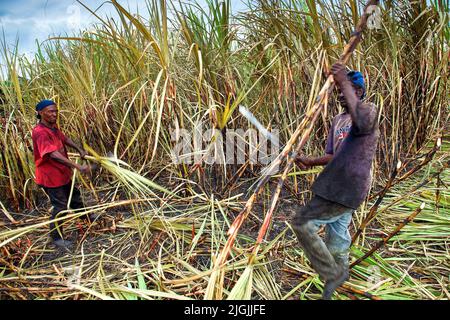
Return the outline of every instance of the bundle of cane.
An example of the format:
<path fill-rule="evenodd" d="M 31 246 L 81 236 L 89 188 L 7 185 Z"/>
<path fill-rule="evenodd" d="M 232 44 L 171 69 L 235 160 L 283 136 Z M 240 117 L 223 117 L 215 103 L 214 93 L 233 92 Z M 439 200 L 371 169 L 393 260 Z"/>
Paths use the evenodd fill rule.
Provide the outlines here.
<path fill-rule="evenodd" d="M 323 108 L 327 105 L 329 95 L 334 87 L 334 80 L 332 75 L 329 75 L 325 83 L 319 93 L 315 103 L 307 112 L 304 118 L 291 137 L 281 152 L 266 171 L 256 187 L 255 192 L 251 195 L 242 211 L 241 211 L 232 224 L 228 232 L 228 238 L 226 243 L 215 262 L 213 268 L 205 295 L 206 299 L 222 299 L 224 275 L 224 266 L 226 262 L 237 236 L 239 230 L 245 220 L 251 211 L 255 202 L 274 172 L 276 172 L 276 168 L 287 159 L 287 163 L 280 179 L 261 227 L 247 267 L 233 289 L 229 294 L 228 299 L 249 299 L 254 259 L 258 252 L 260 244 L 266 233 L 271 220 L 272 215 L 276 207 L 283 184 L 292 166 L 295 157 L 301 150 L 308 139 L 316 120 Z M 338 61 L 340 64 L 346 64 L 357 45 L 361 40 L 361 34 L 366 27 L 368 18 L 371 14 L 369 9 L 378 4 L 379 0 L 369 0 L 364 9 L 364 13 L 352 34 L 350 39 Z M 292 153 L 292 150 L 300 137 L 300 140 Z"/>
<path fill-rule="evenodd" d="M 170 191 L 149 179 L 132 170 L 130 165 L 114 156 L 112 153 L 105 157 L 100 155 L 87 145 L 85 143 L 84 148 L 93 156 L 85 156 L 86 159 L 94 163 L 90 165 L 96 168 L 99 166 L 105 170 L 113 176 L 132 194 L 142 197 L 156 196 L 155 191 L 162 192 L 164 195 L 175 196 L 174 192 Z"/>

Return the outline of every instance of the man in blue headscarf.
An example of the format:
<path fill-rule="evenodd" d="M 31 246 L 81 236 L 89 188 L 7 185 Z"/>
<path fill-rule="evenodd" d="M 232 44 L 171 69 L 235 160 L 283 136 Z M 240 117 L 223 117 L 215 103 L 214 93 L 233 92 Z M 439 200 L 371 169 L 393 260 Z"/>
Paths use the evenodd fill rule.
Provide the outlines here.
<path fill-rule="evenodd" d="M 79 190 L 75 187 L 72 189 L 72 169 L 76 169 L 83 173 L 88 173 L 91 168 L 87 165 L 80 165 L 68 159 L 66 146 L 76 149 L 82 158 L 87 154 L 85 150 L 76 144 L 62 133 L 57 126 L 57 116 L 58 112 L 56 103 L 51 100 L 42 100 L 36 106 L 37 117 L 40 121 L 34 128 L 32 132 L 33 148 L 35 164 L 35 180 L 38 185 L 42 187 L 49 197 L 53 207 L 52 212 L 52 220 L 58 217 L 58 213 L 67 209 L 71 191 L 72 195 L 69 207 L 73 209 L 79 209 L 84 207 Z M 58 223 L 50 223 L 50 236 L 56 246 L 67 248 L 70 244 L 70 242 L 62 238 L 62 226 L 58 226 Z M 91 215 L 82 217 L 88 220 L 92 219 Z"/>
<path fill-rule="evenodd" d="M 297 212 L 292 221 L 292 225 L 298 239 L 313 267 L 325 282 L 322 299 L 331 299 L 334 291 L 349 278 L 349 248 L 351 244 L 351 239 L 348 228 L 352 218 L 352 214 L 366 198 L 371 184 L 371 164 L 374 157 L 379 134 L 376 108 L 374 104 L 363 102 L 366 88 L 362 74 L 357 71 L 346 72 L 345 66 L 341 64 L 334 64 L 331 71 L 337 88 L 339 92 L 338 99 L 344 111 L 333 119 L 326 144 L 325 155 L 318 157 L 298 157 L 299 162 L 304 165 L 303 169 L 312 166 L 327 165 L 317 178 L 312 187 L 313 196 L 311 200 Z M 320 225 L 326 225 L 325 243 L 317 234 Z"/>

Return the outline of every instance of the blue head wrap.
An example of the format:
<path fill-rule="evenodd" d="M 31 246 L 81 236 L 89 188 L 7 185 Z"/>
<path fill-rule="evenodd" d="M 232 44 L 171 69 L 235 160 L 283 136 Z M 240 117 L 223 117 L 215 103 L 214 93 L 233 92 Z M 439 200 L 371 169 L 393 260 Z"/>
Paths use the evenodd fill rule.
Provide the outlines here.
<path fill-rule="evenodd" d="M 365 89 L 366 91 L 364 79 L 362 73 L 358 71 L 349 71 L 347 74 L 348 79 L 351 81 L 354 86 L 358 87 L 363 89 L 363 93 L 362 98 L 364 98 L 365 94 Z"/>
<path fill-rule="evenodd" d="M 41 100 L 36 106 L 36 111 L 40 111 L 47 107 L 48 106 L 52 105 L 56 105 L 57 104 L 54 101 L 50 100 L 43 99 L 45 100 Z"/>

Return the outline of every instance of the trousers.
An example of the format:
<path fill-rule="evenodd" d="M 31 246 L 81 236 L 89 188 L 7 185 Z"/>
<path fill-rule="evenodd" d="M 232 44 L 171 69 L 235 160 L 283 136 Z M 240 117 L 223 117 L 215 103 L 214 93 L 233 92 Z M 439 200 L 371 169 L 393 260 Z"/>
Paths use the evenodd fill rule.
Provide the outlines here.
<path fill-rule="evenodd" d="M 72 182 L 69 183 L 60 187 L 52 188 L 42 187 L 46 193 L 49 197 L 52 205 L 51 218 L 52 220 L 57 218 L 59 212 L 66 210 L 70 194 Z M 74 209 L 79 209 L 84 207 L 83 200 L 82 202 L 80 191 L 74 186 L 71 200 L 69 208 Z M 57 240 L 62 238 L 63 228 L 58 222 L 50 223 L 50 236 L 53 240 Z"/>
<path fill-rule="evenodd" d="M 349 250 L 351 243 L 351 239 L 348 227 L 351 222 L 352 216 L 354 209 L 342 205 L 325 199 L 315 194 L 312 199 L 296 213 L 292 220 L 292 226 L 299 242 L 312 266 L 322 279 L 326 281 L 335 279 L 341 274 L 344 269 L 348 270 Z M 325 241 L 316 233 L 321 225 L 325 225 Z"/>

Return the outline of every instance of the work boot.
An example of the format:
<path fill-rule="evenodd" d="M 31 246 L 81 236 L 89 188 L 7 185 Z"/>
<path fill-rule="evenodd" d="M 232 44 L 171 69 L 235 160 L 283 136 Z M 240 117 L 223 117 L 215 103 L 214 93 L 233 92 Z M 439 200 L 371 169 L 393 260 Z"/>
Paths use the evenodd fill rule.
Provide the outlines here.
<path fill-rule="evenodd" d="M 344 268 L 341 272 L 337 277 L 338 278 L 331 279 L 326 281 L 325 284 L 322 296 L 323 301 L 324 300 L 332 300 L 332 296 L 335 290 L 339 287 L 346 281 L 347 281 L 349 277 L 349 273 L 348 268 Z"/>

